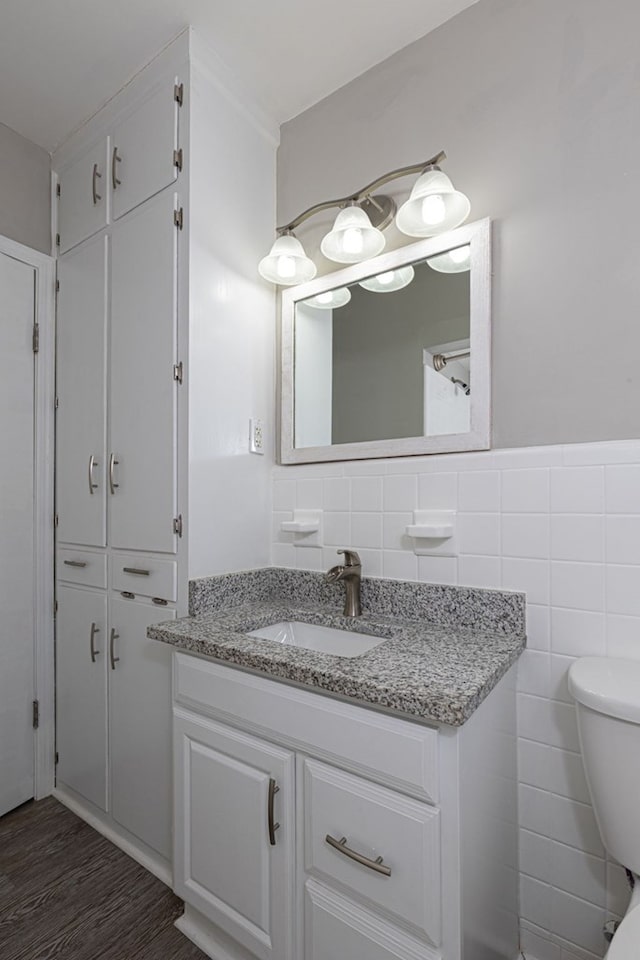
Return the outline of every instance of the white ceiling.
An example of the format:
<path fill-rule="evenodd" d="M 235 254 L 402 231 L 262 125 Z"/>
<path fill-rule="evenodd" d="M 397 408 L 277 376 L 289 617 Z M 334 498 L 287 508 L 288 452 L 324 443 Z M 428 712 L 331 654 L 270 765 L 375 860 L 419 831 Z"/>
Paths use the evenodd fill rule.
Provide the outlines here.
<path fill-rule="evenodd" d="M 460 12 L 477 0 L 314 0 L 161 0 L 0 0 L 0 121 L 50 151 L 61 142 L 189 23 L 197 29 L 277 124 L 286 121 L 379 62 Z"/>

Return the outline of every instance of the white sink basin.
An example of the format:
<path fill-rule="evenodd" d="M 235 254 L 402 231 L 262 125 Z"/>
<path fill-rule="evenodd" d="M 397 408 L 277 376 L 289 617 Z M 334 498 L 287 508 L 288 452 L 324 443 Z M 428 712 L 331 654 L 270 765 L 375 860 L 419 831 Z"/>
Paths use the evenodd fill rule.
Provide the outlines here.
<path fill-rule="evenodd" d="M 360 656 L 383 642 L 386 638 L 294 621 L 292 622 L 281 622 L 260 628 L 247 634 L 253 638 L 269 640 L 287 645 L 304 648 L 334 655 L 350 658 Z"/>

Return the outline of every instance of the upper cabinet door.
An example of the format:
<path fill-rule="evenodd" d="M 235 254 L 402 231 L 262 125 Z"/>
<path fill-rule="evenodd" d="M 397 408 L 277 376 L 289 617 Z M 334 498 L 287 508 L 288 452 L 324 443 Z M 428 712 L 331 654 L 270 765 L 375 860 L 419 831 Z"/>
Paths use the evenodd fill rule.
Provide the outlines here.
<path fill-rule="evenodd" d="M 58 221 L 59 249 L 61 253 L 73 247 L 106 225 L 108 213 L 108 179 L 109 145 L 108 138 L 104 138 L 90 148 L 81 156 L 59 171 L 58 178 L 60 192 L 58 203 Z"/>
<path fill-rule="evenodd" d="M 58 260 L 59 285 L 57 323 L 57 381 L 58 407 L 57 412 L 56 475 L 58 526 L 57 534 L 59 542 L 93 546 L 106 546 L 106 332 L 107 308 L 108 237 L 102 236 L 88 242 Z"/>
<path fill-rule="evenodd" d="M 181 159 L 178 153 L 178 115 L 179 105 L 176 99 L 174 82 L 164 81 L 150 91 L 145 99 L 127 116 L 118 123 L 114 129 L 112 138 L 109 177 L 112 190 L 112 208 L 114 221 L 176 180 Z"/>
<path fill-rule="evenodd" d="M 114 226 L 112 237 L 111 352 L 110 390 L 111 432 L 108 472 L 111 547 L 174 553 L 177 545 L 172 523 L 176 515 L 176 413 L 178 384 L 174 379 L 177 345 L 177 230 L 173 220 L 177 195 L 170 189 L 140 207 Z"/>

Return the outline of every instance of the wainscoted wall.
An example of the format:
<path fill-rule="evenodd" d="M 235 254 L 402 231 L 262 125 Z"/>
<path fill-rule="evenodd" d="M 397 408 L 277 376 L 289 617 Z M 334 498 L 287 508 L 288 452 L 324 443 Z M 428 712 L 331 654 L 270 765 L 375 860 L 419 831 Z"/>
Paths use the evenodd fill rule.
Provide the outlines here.
<path fill-rule="evenodd" d="M 589 801 L 580 755 L 574 711 L 566 687 L 566 670 L 576 656 L 601 655 L 640 658 L 640 440 L 527 448 L 435 457 L 274 468 L 272 562 L 277 565 L 323 570 L 336 562 L 336 549 L 345 545 L 359 550 L 367 575 L 526 591 L 528 603 L 528 647 L 519 666 L 519 749 L 522 945 L 528 960 L 594 960 L 604 955 L 603 922 L 624 913 L 629 895 L 623 870 L 605 857 Z M 456 556 L 416 556 L 404 530 L 415 508 L 457 509 Z M 324 509 L 324 547 L 299 548 L 278 528 L 295 507 Z"/>

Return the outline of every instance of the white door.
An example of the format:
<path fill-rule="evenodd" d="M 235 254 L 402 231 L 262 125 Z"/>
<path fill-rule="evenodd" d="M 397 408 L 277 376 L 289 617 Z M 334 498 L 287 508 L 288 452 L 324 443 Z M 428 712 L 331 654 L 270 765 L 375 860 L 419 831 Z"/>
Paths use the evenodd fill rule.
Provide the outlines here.
<path fill-rule="evenodd" d="M 111 175 L 113 219 L 119 218 L 173 182 L 177 178 L 179 157 L 173 153 L 177 150 L 178 134 L 178 104 L 175 98 L 174 81 L 164 80 L 153 88 L 139 105 L 115 126 L 112 137 L 111 158 Z"/>
<path fill-rule="evenodd" d="M 56 622 L 56 742 L 58 755 L 57 780 L 68 786 L 102 810 L 107 810 L 107 671 L 107 655 L 108 649 L 106 593 L 74 587 L 58 586 L 57 594 L 58 606 Z"/>
<path fill-rule="evenodd" d="M 110 543 L 113 547 L 158 552 L 175 552 L 176 544 L 173 523 L 176 512 L 176 414 L 178 385 L 174 378 L 177 344 L 177 229 L 174 223 L 175 195 L 170 189 L 144 204 L 114 226 L 112 240 L 111 348 L 110 401 L 111 418 L 109 480 Z"/>
<path fill-rule="evenodd" d="M 175 618 L 175 611 L 145 602 L 115 598 L 111 602 L 109 639 L 111 804 L 112 815 L 119 824 L 165 858 L 170 859 L 171 847 L 171 649 L 168 645 L 147 638 L 146 631 L 150 625 Z"/>
<path fill-rule="evenodd" d="M 294 928 L 294 755 L 286 750 L 213 721 L 201 720 L 178 711 L 174 718 L 174 774 L 175 790 L 174 889 L 178 894 L 261 960 L 292 960 Z"/>
<path fill-rule="evenodd" d="M 101 237 L 86 242 L 58 261 L 57 365 L 58 403 L 56 426 L 56 510 L 59 518 L 57 533 L 58 542 L 98 546 L 106 546 L 106 396 L 108 237 Z"/>
<path fill-rule="evenodd" d="M 107 200 L 109 183 L 108 156 L 108 140 L 104 138 L 97 143 L 91 146 L 85 153 L 59 172 L 58 229 L 60 240 L 59 248 L 62 253 L 94 234 L 107 223 Z"/>
<path fill-rule="evenodd" d="M 35 303 L 35 269 L 0 253 L 0 356 L 2 360 L 2 374 L 0 378 L 0 440 L 3 446 L 0 461 L 0 641 L 0 816 L 34 795 L 34 741 L 33 718 L 34 680 L 34 454 L 34 357 L 32 343 Z"/>

